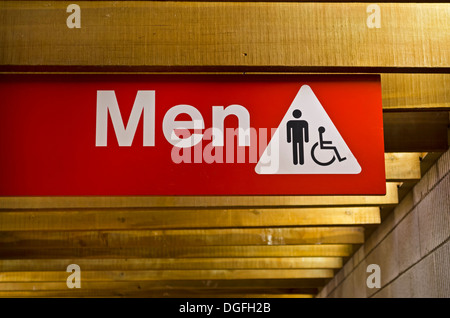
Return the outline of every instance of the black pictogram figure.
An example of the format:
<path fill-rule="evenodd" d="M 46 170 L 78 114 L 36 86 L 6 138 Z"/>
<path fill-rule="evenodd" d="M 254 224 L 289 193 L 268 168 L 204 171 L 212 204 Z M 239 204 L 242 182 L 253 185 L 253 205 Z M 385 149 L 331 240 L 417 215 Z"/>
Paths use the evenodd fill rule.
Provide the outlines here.
<path fill-rule="evenodd" d="M 290 143 L 292 142 L 293 150 L 293 164 L 296 165 L 298 164 L 303 165 L 304 163 L 304 142 L 309 142 L 308 127 L 308 122 L 304 120 L 297 120 L 302 116 L 302 114 L 300 110 L 297 109 L 293 111 L 293 116 L 296 120 L 291 120 L 287 122 L 287 142 Z"/>
<path fill-rule="evenodd" d="M 318 132 L 319 130 L 319 142 L 315 143 L 312 148 L 311 151 L 311 156 L 314 162 L 319 165 L 323 166 L 327 166 L 332 164 L 335 160 L 337 156 L 337 158 L 339 162 L 346 160 L 346 157 L 342 158 L 341 158 L 339 153 L 336 147 L 332 146 L 326 146 L 332 144 L 332 141 L 324 141 L 323 138 L 323 133 L 325 132 L 325 128 L 323 127 L 319 127 Z M 316 159 L 315 155 L 315 151 L 318 145 L 319 147 L 320 145 L 320 149 L 325 149 L 325 150 L 329 149 L 334 151 L 336 156 L 333 156 L 331 160 L 327 162 L 321 162 Z"/>

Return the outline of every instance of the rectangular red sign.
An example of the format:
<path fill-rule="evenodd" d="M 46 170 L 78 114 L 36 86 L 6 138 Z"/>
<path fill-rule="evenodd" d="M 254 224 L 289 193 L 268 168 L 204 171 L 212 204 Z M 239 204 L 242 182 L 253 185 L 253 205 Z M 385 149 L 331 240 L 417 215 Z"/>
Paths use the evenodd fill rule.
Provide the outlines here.
<path fill-rule="evenodd" d="M 327 194 L 385 194 L 385 177 L 381 91 L 380 77 L 376 75 L 345 76 L 341 75 L 264 76 L 233 75 L 2 75 L 0 81 L 0 196 L 43 195 L 304 195 Z"/>

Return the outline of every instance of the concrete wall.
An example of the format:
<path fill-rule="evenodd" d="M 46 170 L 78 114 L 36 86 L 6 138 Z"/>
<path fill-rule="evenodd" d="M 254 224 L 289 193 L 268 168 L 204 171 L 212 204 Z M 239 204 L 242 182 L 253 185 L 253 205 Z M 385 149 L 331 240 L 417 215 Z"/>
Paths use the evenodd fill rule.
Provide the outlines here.
<path fill-rule="evenodd" d="M 450 151 L 446 151 L 413 189 L 400 203 L 329 283 L 319 293 L 318 297 L 450 297 Z M 368 264 L 379 264 L 381 271 L 381 288 L 370 289 L 366 285 L 367 277 L 372 273 L 366 273 Z"/>

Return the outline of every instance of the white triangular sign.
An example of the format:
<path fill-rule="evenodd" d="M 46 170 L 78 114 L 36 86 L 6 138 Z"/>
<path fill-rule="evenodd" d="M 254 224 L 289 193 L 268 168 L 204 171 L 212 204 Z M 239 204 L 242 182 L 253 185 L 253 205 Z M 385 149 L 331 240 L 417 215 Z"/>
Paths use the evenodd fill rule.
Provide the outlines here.
<path fill-rule="evenodd" d="M 300 89 L 286 113 L 257 164 L 254 171 L 259 174 L 358 174 L 362 171 L 359 163 L 343 139 L 330 118 L 312 90 L 308 85 L 303 85 Z"/>

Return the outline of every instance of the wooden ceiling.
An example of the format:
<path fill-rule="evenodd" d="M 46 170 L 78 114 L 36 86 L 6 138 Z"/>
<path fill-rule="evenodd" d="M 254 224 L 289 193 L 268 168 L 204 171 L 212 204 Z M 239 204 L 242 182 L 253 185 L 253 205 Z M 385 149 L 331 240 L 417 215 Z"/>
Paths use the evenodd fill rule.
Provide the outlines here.
<path fill-rule="evenodd" d="M 371 232 L 397 204 L 448 146 L 450 98 L 450 7 L 446 4 L 406 3 L 382 3 L 382 29 L 367 29 L 365 3 L 192 2 L 126 1 L 77 1 L 82 9 L 82 28 L 77 30 L 65 27 L 67 2 L 51 1 L 0 1 L 0 70 L 5 77 L 12 73 L 55 72 L 68 74 L 82 72 L 257 72 L 308 72 L 381 73 L 382 82 L 385 140 L 386 184 L 387 194 L 383 196 L 279 196 L 249 197 L 0 197 L 0 297 L 313 297 L 343 265 Z M 81 269 L 81 289 L 68 289 L 66 268 L 69 264 L 78 264 Z"/>

